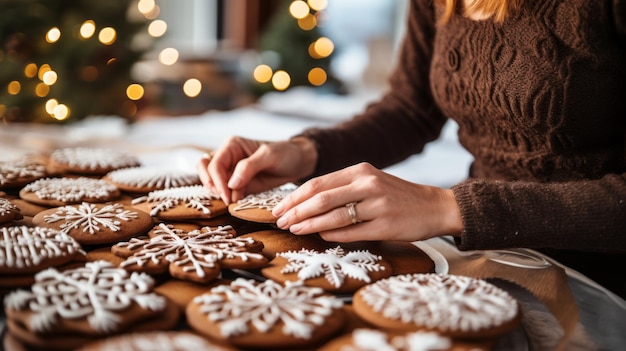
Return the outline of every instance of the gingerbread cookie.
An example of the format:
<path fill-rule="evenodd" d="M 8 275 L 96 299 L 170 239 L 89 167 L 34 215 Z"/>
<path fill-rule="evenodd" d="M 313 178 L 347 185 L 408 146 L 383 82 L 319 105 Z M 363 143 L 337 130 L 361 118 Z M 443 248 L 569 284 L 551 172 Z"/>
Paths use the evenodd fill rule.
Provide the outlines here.
<path fill-rule="evenodd" d="M 521 321 L 520 305 L 509 293 L 484 280 L 462 276 L 430 273 L 431 274 L 410 274 L 389 277 L 363 287 L 354 294 L 353 304 L 355 312 L 363 319 L 371 324 L 384 329 L 412 331 L 422 330 L 434 331 L 447 336 L 473 339 L 497 337 L 517 327 Z"/>
<path fill-rule="evenodd" d="M 388 277 L 392 274 L 392 267 L 381 256 L 375 255 L 366 250 L 348 251 L 339 246 L 319 251 L 303 248 L 297 251 L 278 252 L 269 265 L 261 270 L 262 274 L 266 277 L 279 282 L 294 281 L 301 281 L 308 286 L 316 286 L 333 293 L 351 293 L 363 286 L 374 281 Z"/>
<path fill-rule="evenodd" d="M 148 213 L 154 217 L 166 221 L 178 221 L 203 219 L 216 217 L 227 212 L 227 207 L 223 201 L 216 195 L 201 185 L 178 187 L 154 191 L 145 196 L 135 198 L 132 202 L 133 206 Z"/>
<path fill-rule="evenodd" d="M 0 224 L 8 223 L 14 220 L 18 220 L 23 218 L 20 209 L 14 204 L 6 198 L 0 197 Z"/>
<path fill-rule="evenodd" d="M 162 223 L 158 225 L 149 237 L 132 238 L 131 241 L 118 243 L 111 248 L 113 253 L 127 259 L 119 265 L 130 271 L 139 271 L 151 274 L 158 274 L 169 272 L 171 276 L 183 280 L 189 280 L 202 283 L 210 282 L 219 276 L 222 268 L 257 268 L 267 265 L 267 259 L 261 254 L 262 244 L 249 238 L 237 238 L 232 227 L 228 226 L 214 228 L 206 227 L 188 232 Z"/>
<path fill-rule="evenodd" d="M 28 184 L 20 190 L 19 196 L 24 200 L 36 204 L 51 207 L 57 207 L 72 204 L 87 202 L 99 203 L 116 200 L 121 196 L 119 189 L 113 185 L 103 180 L 84 177 L 72 178 L 63 177 L 61 178 L 44 178 Z"/>
<path fill-rule="evenodd" d="M 304 286 L 301 282 L 287 282 L 284 286 L 270 280 L 260 283 L 253 280 L 238 278 L 229 285 L 221 285 L 214 288 L 210 292 L 197 296 L 186 308 L 187 323 L 196 331 L 218 340 L 222 340 L 238 347 L 249 347 L 270 349 L 282 347 L 294 349 L 321 343 L 340 331 L 346 319 L 342 301 L 318 288 Z"/>
<path fill-rule="evenodd" d="M 52 173 L 64 175 L 71 174 L 86 176 L 102 176 L 114 170 L 127 167 L 135 167 L 140 165 L 139 159 L 134 155 L 124 150 L 108 148 L 97 148 L 78 147 L 74 148 L 66 148 L 54 150 L 51 154 L 49 160 L 49 168 Z"/>
<path fill-rule="evenodd" d="M 492 350 L 493 343 L 482 341 L 456 340 L 431 331 L 393 332 L 368 328 L 359 328 L 354 330 L 350 333 L 334 339 L 323 346 L 317 351 L 378 351 L 382 350 L 393 351 L 413 351 L 417 350 L 424 351 L 485 351 Z"/>
<path fill-rule="evenodd" d="M 29 183 L 47 176 L 46 167 L 42 164 L 28 158 L 26 159 L 16 160 L 0 162 L 0 189 L 8 189 L 21 187 Z"/>
<path fill-rule="evenodd" d="M 249 221 L 261 223 L 276 223 L 277 218 L 272 215 L 272 210 L 283 198 L 296 189 L 295 185 L 291 184 L 287 184 L 280 187 L 274 188 L 260 193 L 248 195 L 242 199 L 229 205 L 228 208 L 229 213 L 233 216 Z"/>
<path fill-rule="evenodd" d="M 69 262 L 78 256 L 84 255 L 81 246 L 71 237 L 66 234 L 53 229 L 38 227 L 16 226 L 0 227 L 0 274 L 3 278 L 3 284 L 5 279 L 10 280 L 9 276 L 33 274 L 47 268 L 60 266 Z"/>
<path fill-rule="evenodd" d="M 186 331 L 151 331 L 153 332 L 132 333 L 111 337 L 88 344 L 75 351 L 111 351 L 115 350 L 124 351 L 155 351 L 159 350 L 166 351 L 235 351 L 232 348 L 222 345 L 193 333 Z"/>
<path fill-rule="evenodd" d="M 169 167 L 131 167 L 116 170 L 108 173 L 103 179 L 107 180 L 123 191 L 134 193 L 147 193 L 153 191 L 186 186 L 201 185 L 201 182 L 197 172 L 193 172 L 181 170 Z"/>
<path fill-rule="evenodd" d="M 152 292 L 154 281 L 149 275 L 136 273 L 130 274 L 123 269 L 114 267 L 111 263 L 103 261 L 87 262 L 84 266 L 61 272 L 51 268 L 37 274 L 31 290 L 17 290 L 7 295 L 4 301 L 8 331 L 17 339 L 26 345 L 51 350 L 69 350 L 78 348 L 97 339 L 125 332 L 171 329 L 177 325 L 181 312 L 171 301 Z"/>
<path fill-rule="evenodd" d="M 40 226 L 56 229 L 68 234 L 81 244 L 90 245 L 115 243 L 121 240 L 127 240 L 132 237 L 145 234 L 153 227 L 153 218 L 148 214 L 129 206 L 124 206 L 119 203 L 108 203 L 100 204 L 84 202 L 80 204 L 69 205 L 46 210 L 39 213 L 33 218 L 33 223 Z"/>

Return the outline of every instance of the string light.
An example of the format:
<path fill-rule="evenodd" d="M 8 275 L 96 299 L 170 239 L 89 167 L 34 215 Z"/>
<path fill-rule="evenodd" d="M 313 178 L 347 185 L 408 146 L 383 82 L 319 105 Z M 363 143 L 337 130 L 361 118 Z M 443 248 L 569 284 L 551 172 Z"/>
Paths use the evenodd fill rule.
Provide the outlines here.
<path fill-rule="evenodd" d="M 278 70 L 280 71 L 276 71 L 272 77 L 272 84 L 275 89 L 281 91 L 285 90 L 290 86 L 291 82 L 291 78 L 289 74 L 285 71 L 283 70 Z"/>
<path fill-rule="evenodd" d="M 68 107 L 64 104 L 58 104 L 54 109 L 52 115 L 55 119 L 60 120 L 64 120 L 68 118 L 70 114 L 70 111 Z"/>
<path fill-rule="evenodd" d="M 305 31 L 311 30 L 315 28 L 317 24 L 317 18 L 313 15 L 309 14 L 303 18 L 299 18 L 297 22 L 299 27 L 303 30 L 307 30 Z"/>
<path fill-rule="evenodd" d="M 273 71 L 271 67 L 267 65 L 261 64 L 256 67 L 253 72 L 253 76 L 256 81 L 260 83 L 266 83 L 270 81 L 272 79 Z"/>
<path fill-rule="evenodd" d="M 301 0 L 296 0 L 291 3 L 289 7 L 289 11 L 291 15 L 292 16 L 297 19 L 305 18 L 306 16 L 310 14 L 310 9 L 306 2 L 305 2 Z"/>
<path fill-rule="evenodd" d="M 154 0 L 140 0 L 137 5 L 139 12 L 145 15 L 153 11 L 154 7 L 156 7 L 156 4 Z"/>
<path fill-rule="evenodd" d="M 200 81 L 197 79 L 193 78 L 186 80 L 183 86 L 183 91 L 186 96 L 191 97 L 195 97 L 199 95 L 202 89 L 202 85 Z"/>
<path fill-rule="evenodd" d="M 167 24 L 165 21 L 161 20 L 154 20 L 156 21 L 152 21 L 148 27 L 148 34 L 155 38 L 163 36 L 166 33 L 167 29 Z"/>
<path fill-rule="evenodd" d="M 106 27 L 99 31 L 98 39 L 102 44 L 107 45 L 111 45 L 115 42 L 117 34 L 116 33 L 115 29 L 111 27 Z"/>
<path fill-rule="evenodd" d="M 53 115 L 54 111 L 54 110 L 58 105 L 58 101 L 55 99 L 50 99 L 46 101 L 45 106 L 45 110 L 48 114 Z"/>
<path fill-rule="evenodd" d="M 59 28 L 57 27 L 53 27 L 47 32 L 46 37 L 46 41 L 49 43 L 53 43 L 57 42 L 60 38 L 61 36 L 61 32 Z"/>
<path fill-rule="evenodd" d="M 50 86 L 42 82 L 40 83 L 38 83 L 35 87 L 35 95 L 39 97 L 44 97 L 48 95 L 50 91 Z"/>
<path fill-rule="evenodd" d="M 43 74 L 42 79 L 43 83 L 44 83 L 49 86 L 53 85 L 56 83 L 58 76 L 56 72 L 52 70 L 49 70 Z"/>
<path fill-rule="evenodd" d="M 327 8 L 328 2 L 327 0 L 308 0 L 307 3 L 309 7 L 313 10 L 318 11 L 322 11 Z"/>
<path fill-rule="evenodd" d="M 326 82 L 327 78 L 327 73 L 322 68 L 316 67 L 310 70 L 308 74 L 308 82 L 315 86 L 320 86 L 324 84 Z"/>
<path fill-rule="evenodd" d="M 174 48 L 165 48 L 160 52 L 158 56 L 159 62 L 165 65 L 172 65 L 177 62 L 177 61 L 179 57 L 179 51 Z"/>
<path fill-rule="evenodd" d="M 330 56 L 334 50 L 334 44 L 329 38 L 325 37 L 319 37 L 313 44 L 313 48 L 314 54 L 310 55 L 313 57 L 324 58 Z"/>
<path fill-rule="evenodd" d="M 30 63 L 26 65 L 24 69 L 24 75 L 28 78 L 32 78 L 36 76 L 37 74 L 37 65 L 34 63 Z"/>
<path fill-rule="evenodd" d="M 93 36 L 95 33 L 96 28 L 95 23 L 93 20 L 86 20 L 81 26 L 79 32 L 80 36 L 84 39 L 87 39 Z"/>
<path fill-rule="evenodd" d="M 134 100 L 138 100 L 142 98 L 144 94 L 144 90 L 143 86 L 140 85 L 135 83 L 128 86 L 126 90 L 126 94 L 129 99 Z"/>
<path fill-rule="evenodd" d="M 17 81 L 11 81 L 7 86 L 7 92 L 11 95 L 16 95 L 20 93 L 21 89 L 21 83 Z"/>

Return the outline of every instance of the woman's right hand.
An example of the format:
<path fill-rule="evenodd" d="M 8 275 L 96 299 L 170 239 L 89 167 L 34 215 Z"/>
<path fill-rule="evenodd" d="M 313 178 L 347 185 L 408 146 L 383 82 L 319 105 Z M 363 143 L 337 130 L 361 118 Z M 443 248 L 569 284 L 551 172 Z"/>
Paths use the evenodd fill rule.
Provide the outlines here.
<path fill-rule="evenodd" d="M 304 137 L 296 137 L 286 141 L 266 142 L 235 136 L 228 139 L 211 157 L 204 157 L 198 161 L 196 167 L 203 184 L 221 197 L 228 204 L 239 200 L 248 194 L 261 192 L 278 186 L 304 178 L 312 174 L 316 166 L 317 160 L 317 152 L 312 141 Z"/>

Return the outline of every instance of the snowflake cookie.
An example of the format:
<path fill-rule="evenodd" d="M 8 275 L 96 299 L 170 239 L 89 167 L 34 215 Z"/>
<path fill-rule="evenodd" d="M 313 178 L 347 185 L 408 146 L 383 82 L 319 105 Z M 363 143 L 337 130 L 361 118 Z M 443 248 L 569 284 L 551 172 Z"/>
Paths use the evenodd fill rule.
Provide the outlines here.
<path fill-rule="evenodd" d="M 342 301 L 333 295 L 327 294 L 319 288 L 305 286 L 300 282 L 286 282 L 285 286 L 271 280 L 260 282 L 238 278 L 229 285 L 220 285 L 213 288 L 207 293 L 197 296 L 187 305 L 186 315 L 189 325 L 198 332 L 219 340 L 223 340 L 238 347 L 251 347 L 269 349 L 281 347 L 295 348 L 314 345 L 325 340 L 339 331 L 347 320 Z"/>
<path fill-rule="evenodd" d="M 375 326 L 393 330 L 429 330 L 454 337 L 477 338 L 486 338 L 499 336 L 520 325 L 520 311 L 517 301 L 506 291 L 484 280 L 464 276 L 431 273 L 427 274 L 408 274 L 389 277 L 363 287 L 354 294 L 353 307 L 358 316 Z"/>
<path fill-rule="evenodd" d="M 41 163 L 28 159 L 19 159 L 21 160 L 16 160 L 0 162 L 0 189 L 5 189 L 19 187 L 39 179 L 46 177 L 47 175 L 46 167 Z"/>
<path fill-rule="evenodd" d="M 288 184 L 259 193 L 251 194 L 236 202 L 229 205 L 228 210 L 231 215 L 235 217 L 249 221 L 261 223 L 275 223 L 277 218 L 273 216 L 271 212 L 276 205 L 285 197 L 296 189 L 295 185 L 291 184 Z"/>
<path fill-rule="evenodd" d="M 149 275 L 137 273 L 131 274 L 107 261 L 92 261 L 80 267 L 61 271 L 51 268 L 42 271 L 35 276 L 35 282 L 30 290 L 16 290 L 5 297 L 4 304 L 7 317 L 7 326 L 10 333 L 25 344 L 53 350 L 60 349 L 76 349 L 92 339 L 135 330 L 162 330 L 169 329 L 177 325 L 180 311 L 172 302 L 162 296 L 152 292 L 154 281 Z"/>
<path fill-rule="evenodd" d="M 150 332 L 142 332 L 128 333 L 110 337 L 89 344 L 75 351 L 154 351 L 159 350 L 168 351 L 235 351 L 232 348 L 217 344 L 206 338 L 187 331 L 154 331 Z"/>
<path fill-rule="evenodd" d="M 322 252 L 304 248 L 298 251 L 279 252 L 268 267 L 262 270 L 262 275 L 279 282 L 302 280 L 305 285 L 320 287 L 327 291 L 337 293 L 351 293 L 368 283 L 388 277 L 392 274 L 392 267 L 379 256 L 371 253 L 367 250 L 346 251 L 343 247 L 337 246 L 333 248 L 329 248 Z"/>
<path fill-rule="evenodd" d="M 103 179 L 107 180 L 118 187 L 123 191 L 138 193 L 147 193 L 153 191 L 186 186 L 201 185 L 201 182 L 197 172 L 174 169 L 170 167 L 131 167 L 116 170 L 108 173 Z"/>
<path fill-rule="evenodd" d="M 56 229 L 71 236 L 81 244 L 90 245 L 115 243 L 121 240 L 127 240 L 132 237 L 145 234 L 153 227 L 153 219 L 149 214 L 118 203 L 109 203 L 101 204 L 84 202 L 80 204 L 64 206 L 42 211 L 33 217 L 32 222 L 39 226 Z"/>
<path fill-rule="evenodd" d="M 12 226 L 8 227 L 0 227 L 0 272 L 6 280 L 12 279 L 5 276 L 7 274 L 17 275 L 22 274 L 32 274 L 46 268 L 59 266 L 69 262 L 76 257 L 84 254 L 81 247 L 72 237 L 53 229 L 39 227 L 17 226 Z"/>
<path fill-rule="evenodd" d="M 333 340 L 322 347 L 317 351 L 445 351 L 449 350 L 486 351 L 492 348 L 475 342 L 463 341 L 455 341 L 450 338 L 431 331 L 418 331 L 402 333 L 394 333 L 381 330 L 366 328 L 357 328 L 351 332 Z"/>
<path fill-rule="evenodd" d="M 8 223 L 10 221 L 22 219 L 23 217 L 20 210 L 17 206 L 7 199 L 0 197 L 0 224 Z"/>
<path fill-rule="evenodd" d="M 154 274 L 169 272 L 171 276 L 183 280 L 189 280 L 202 283 L 210 282 L 219 276 L 222 268 L 259 268 L 267 265 L 267 259 L 260 253 L 263 247 L 262 243 L 250 238 L 237 238 L 231 226 L 224 226 L 215 228 L 205 227 L 196 230 L 186 231 L 179 228 L 161 223 L 146 237 L 133 238 L 127 242 L 121 242 L 113 246 L 111 250 L 115 254 L 126 259 L 119 265 L 130 271 L 138 271 Z"/>
<path fill-rule="evenodd" d="M 22 199 L 28 202 L 44 206 L 55 207 L 85 202 L 89 202 L 100 203 L 115 200 L 121 196 L 119 189 L 113 185 L 103 180 L 84 177 L 73 178 L 67 177 L 59 178 L 44 178 L 28 184 L 20 190 L 19 194 Z"/>
<path fill-rule="evenodd" d="M 156 218 L 166 221 L 179 221 L 199 219 L 214 218 L 227 212 L 227 207 L 223 201 L 215 194 L 206 188 L 200 185 L 194 185 L 153 191 L 144 196 L 133 199 L 132 205 Z"/>
<path fill-rule="evenodd" d="M 102 176 L 114 170 L 122 168 L 140 166 L 140 161 L 136 156 L 124 150 L 108 148 L 98 148 L 77 147 L 73 148 L 66 148 L 54 150 L 51 154 L 49 164 L 50 168 L 61 174 L 73 174 L 89 176 Z"/>

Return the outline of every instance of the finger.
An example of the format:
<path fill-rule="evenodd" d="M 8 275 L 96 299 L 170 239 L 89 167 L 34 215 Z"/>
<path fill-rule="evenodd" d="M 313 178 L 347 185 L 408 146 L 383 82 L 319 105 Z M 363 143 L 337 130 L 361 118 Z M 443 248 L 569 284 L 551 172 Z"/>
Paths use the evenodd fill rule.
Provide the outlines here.
<path fill-rule="evenodd" d="M 208 167 L 210 160 L 210 159 L 206 157 L 202 157 L 196 164 L 196 169 L 201 182 L 204 186 L 210 189 L 213 188 L 213 184 L 211 180 L 210 176 L 208 172 Z"/>
<path fill-rule="evenodd" d="M 215 191 L 226 204 L 230 204 L 231 195 L 231 191 L 227 184 L 227 182 L 230 177 L 231 160 L 232 158 L 226 149 L 220 149 L 214 155 L 208 166 L 208 170 L 210 178 L 214 185 Z"/>
<path fill-rule="evenodd" d="M 241 160 L 237 163 L 229 180 L 228 183 L 229 188 L 234 189 L 242 189 L 259 173 L 273 166 L 272 154 L 270 153 L 266 144 L 262 144 L 248 157 Z"/>
<path fill-rule="evenodd" d="M 309 234 L 319 232 L 325 232 L 354 225 L 348 211 L 347 207 L 341 206 L 342 207 L 335 208 L 318 216 L 310 217 L 300 222 L 295 223 L 289 227 L 289 231 L 295 234 Z"/>

